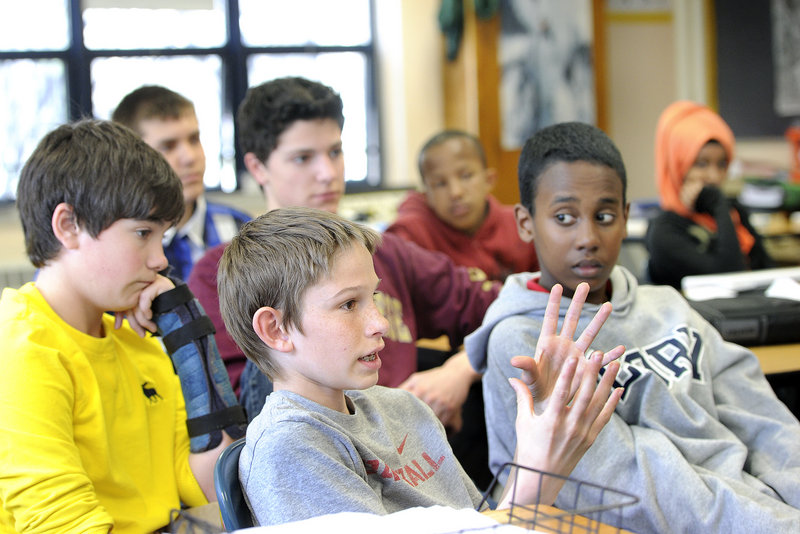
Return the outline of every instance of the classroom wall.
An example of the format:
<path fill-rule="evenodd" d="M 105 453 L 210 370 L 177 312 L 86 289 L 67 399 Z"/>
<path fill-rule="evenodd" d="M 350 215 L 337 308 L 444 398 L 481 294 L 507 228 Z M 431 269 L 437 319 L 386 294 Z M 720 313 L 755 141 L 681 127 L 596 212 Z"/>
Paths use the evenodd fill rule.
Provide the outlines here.
<path fill-rule="evenodd" d="M 677 84 L 675 72 L 674 44 L 671 17 L 628 18 L 609 15 L 606 29 L 608 116 L 608 133 L 619 147 L 625 161 L 628 178 L 628 199 L 635 200 L 658 196 L 654 181 L 654 128 L 659 114 L 674 99 L 677 92 Z"/>
<path fill-rule="evenodd" d="M 686 97 L 709 101 L 708 71 L 706 43 L 708 25 L 697 21 L 704 16 L 703 3 L 695 0 L 673 0 L 673 10 L 665 15 L 623 17 L 607 12 L 606 39 L 607 95 L 609 133 L 619 146 L 625 159 L 630 179 L 630 200 L 657 198 L 653 177 L 653 133 L 658 114 L 673 99 Z M 443 92 L 442 74 L 444 59 L 442 39 L 438 27 L 437 16 L 440 0 L 381 0 L 376 3 L 378 70 L 382 124 L 383 171 L 387 187 L 416 187 L 419 181 L 414 163 L 418 149 L 427 137 L 445 126 L 444 107 L 447 96 Z M 0 264 L 21 267 L 28 266 L 17 216 L 13 206 L 0 209 Z M 791 157 L 788 145 L 782 138 L 763 139 L 738 139 L 738 153 L 741 158 L 788 167 Z M 255 213 L 261 209 L 262 202 L 251 198 L 242 204 Z M 343 209 L 350 203 L 360 207 L 364 199 L 345 199 Z M 391 204 L 398 196 L 384 195 L 382 202 Z M 231 203 L 240 202 L 233 196 Z"/>
<path fill-rule="evenodd" d="M 437 18 L 440 0 L 381 0 L 375 3 L 379 65 L 380 105 L 382 124 L 383 176 L 387 187 L 414 187 L 420 182 L 414 163 L 418 149 L 430 135 L 444 127 L 442 75 L 443 51 Z"/>
<path fill-rule="evenodd" d="M 672 10 L 665 12 L 651 12 L 627 13 L 608 10 L 606 14 L 606 54 L 609 118 L 609 134 L 619 146 L 625 160 L 629 179 L 629 198 L 633 200 L 656 199 L 658 195 L 654 180 L 654 133 L 657 120 L 662 110 L 674 100 L 687 99 L 702 102 L 716 109 L 716 59 L 713 6 L 710 0 L 672 0 Z M 791 165 L 791 147 L 783 137 L 749 138 L 737 135 L 737 159 L 747 164 L 765 164 L 770 167 L 787 168 Z"/>

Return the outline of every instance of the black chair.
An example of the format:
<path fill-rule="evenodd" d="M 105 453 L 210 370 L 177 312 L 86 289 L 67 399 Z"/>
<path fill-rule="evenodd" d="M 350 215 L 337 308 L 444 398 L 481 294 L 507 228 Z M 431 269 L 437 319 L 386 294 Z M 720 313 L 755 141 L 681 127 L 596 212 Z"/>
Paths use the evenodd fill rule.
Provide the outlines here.
<path fill-rule="evenodd" d="M 244 494 L 239 480 L 238 471 L 239 456 L 245 443 L 245 438 L 241 438 L 226 447 L 217 459 L 214 469 L 214 484 L 224 528 L 229 531 L 256 526 L 249 508 L 245 500 Z"/>

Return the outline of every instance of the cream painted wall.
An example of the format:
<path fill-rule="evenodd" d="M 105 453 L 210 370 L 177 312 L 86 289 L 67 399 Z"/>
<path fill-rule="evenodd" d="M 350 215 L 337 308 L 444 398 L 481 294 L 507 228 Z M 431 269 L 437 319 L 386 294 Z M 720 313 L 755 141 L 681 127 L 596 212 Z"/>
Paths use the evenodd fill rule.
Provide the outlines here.
<path fill-rule="evenodd" d="M 628 200 L 637 200 L 658 197 L 653 175 L 654 161 L 654 131 L 659 113 L 674 99 L 676 92 L 675 65 L 673 50 L 672 26 L 670 22 L 632 22 L 611 20 L 607 28 L 608 104 L 608 133 L 622 153 L 628 177 Z"/>
<path fill-rule="evenodd" d="M 383 170 L 385 183 L 390 187 L 415 187 L 419 182 L 415 164 L 418 149 L 430 135 L 443 128 L 444 122 L 442 71 L 443 51 L 437 19 L 439 0 L 382 0 L 375 3 L 377 30 L 376 34 L 379 63 L 379 79 L 381 95 Z"/>

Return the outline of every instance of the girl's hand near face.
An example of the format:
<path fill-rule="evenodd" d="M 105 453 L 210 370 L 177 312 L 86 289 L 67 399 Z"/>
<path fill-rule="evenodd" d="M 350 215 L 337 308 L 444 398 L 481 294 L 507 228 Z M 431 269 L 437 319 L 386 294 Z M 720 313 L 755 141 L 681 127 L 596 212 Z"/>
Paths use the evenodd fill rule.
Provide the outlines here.
<path fill-rule="evenodd" d="M 696 211 L 695 206 L 698 197 L 705 184 L 701 181 L 697 180 L 687 180 L 684 181 L 679 193 L 679 198 L 684 206 L 691 211 Z"/>

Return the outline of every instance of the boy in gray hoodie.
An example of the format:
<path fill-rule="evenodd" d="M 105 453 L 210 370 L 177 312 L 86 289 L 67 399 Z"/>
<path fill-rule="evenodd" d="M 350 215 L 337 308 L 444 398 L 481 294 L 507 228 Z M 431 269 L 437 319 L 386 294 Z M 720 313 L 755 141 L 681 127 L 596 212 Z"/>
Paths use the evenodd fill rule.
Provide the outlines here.
<path fill-rule="evenodd" d="M 591 287 L 577 327 L 585 326 L 603 302 L 610 301 L 614 310 L 594 341 L 601 346 L 625 345 L 616 384 L 625 390 L 613 417 L 572 473 L 574 477 L 634 493 L 641 501 L 622 510 L 619 526 L 638 532 L 800 532 L 800 424 L 773 393 L 752 351 L 724 341 L 716 330 L 691 308 L 678 292 L 669 286 L 638 286 L 635 276 L 615 263 L 627 228 L 626 173 L 620 153 L 609 138 L 597 128 L 581 123 L 562 123 L 541 130 L 526 142 L 519 161 L 519 185 L 522 204 L 516 206 L 517 227 L 522 240 L 536 245 L 541 272 L 510 275 L 479 329 L 465 340 L 469 358 L 476 370 L 482 371 L 491 469 L 495 471 L 514 457 L 516 404 L 513 392 L 503 385 L 515 373 L 529 383 L 551 371 L 537 359 L 509 359 L 514 355 L 532 353 L 542 329 L 548 294 L 556 283 L 564 286 L 560 314 L 563 320 L 577 284 L 587 282 Z M 555 505 L 569 504 L 571 488 L 563 489 Z M 536 403 L 546 397 L 538 380 L 533 393 Z"/>

